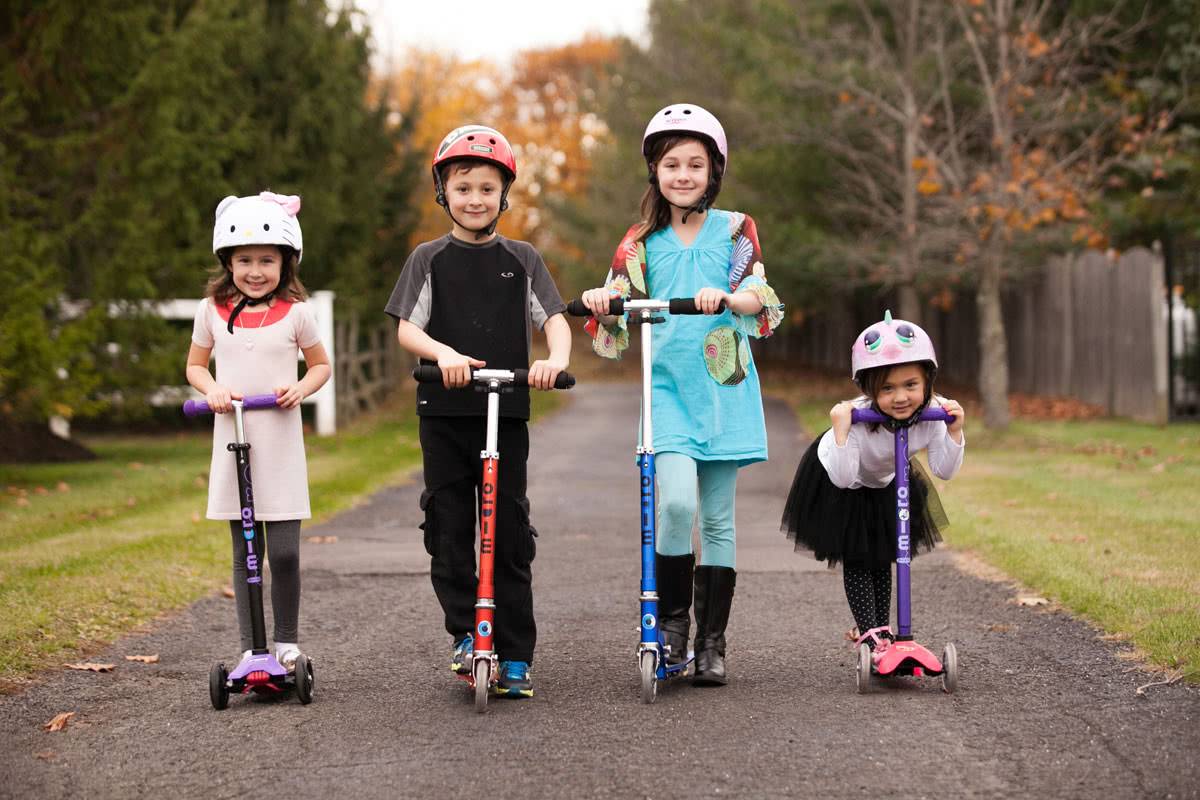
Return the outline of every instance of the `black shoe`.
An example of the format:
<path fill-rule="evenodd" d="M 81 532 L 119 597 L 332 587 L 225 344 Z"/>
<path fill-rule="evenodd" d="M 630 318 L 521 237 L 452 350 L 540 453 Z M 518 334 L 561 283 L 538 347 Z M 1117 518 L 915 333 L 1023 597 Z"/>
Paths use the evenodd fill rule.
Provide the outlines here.
<path fill-rule="evenodd" d="M 686 661 L 688 640 L 690 629 L 690 613 L 692 602 L 693 576 L 695 558 L 693 554 L 678 556 L 667 556 L 656 553 L 656 569 L 659 624 L 664 644 L 670 648 L 666 661 L 668 665 L 676 665 Z"/>
<path fill-rule="evenodd" d="M 697 624 L 695 644 L 695 671 L 693 681 L 695 685 L 719 686 L 727 683 L 725 660 L 725 635 L 736 582 L 736 570 L 726 567 L 700 566 L 695 569 L 694 590 L 694 600 Z"/>

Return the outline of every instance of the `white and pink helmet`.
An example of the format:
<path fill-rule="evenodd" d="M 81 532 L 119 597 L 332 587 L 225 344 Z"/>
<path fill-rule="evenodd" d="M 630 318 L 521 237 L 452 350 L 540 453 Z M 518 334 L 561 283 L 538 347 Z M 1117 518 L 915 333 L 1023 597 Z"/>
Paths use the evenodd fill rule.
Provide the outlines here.
<path fill-rule="evenodd" d="M 685 103 L 668 105 L 655 114 L 646 127 L 642 142 L 642 153 L 649 162 L 652 141 L 662 135 L 692 135 L 709 142 L 719 155 L 723 173 L 728 161 L 728 149 L 726 135 L 720 122 L 713 114 L 700 106 Z"/>
<path fill-rule="evenodd" d="M 929 362 L 935 372 L 938 365 L 933 344 L 926 332 L 916 324 L 902 320 L 893 320 L 889 309 L 885 314 L 883 321 L 875 323 L 862 331 L 856 339 L 852 347 L 852 378 L 858 384 L 862 372 L 876 367 L 893 366 L 910 363 Z"/>

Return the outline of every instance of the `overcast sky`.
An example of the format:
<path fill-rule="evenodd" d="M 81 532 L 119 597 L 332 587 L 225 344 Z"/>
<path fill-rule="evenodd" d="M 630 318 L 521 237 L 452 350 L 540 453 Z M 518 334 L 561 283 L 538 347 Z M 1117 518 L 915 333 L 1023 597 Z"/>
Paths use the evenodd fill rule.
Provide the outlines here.
<path fill-rule="evenodd" d="M 368 15 L 376 45 L 376 58 L 382 63 L 414 46 L 442 51 L 466 59 L 486 58 L 507 62 L 518 50 L 559 45 L 579 40 L 589 31 L 610 35 L 623 34 L 636 39 L 645 34 L 647 0 L 600 0 L 596 2 L 572 2 L 568 0 L 509 0 L 505 2 L 481 3 L 469 0 L 357 0 L 356 5 Z"/>

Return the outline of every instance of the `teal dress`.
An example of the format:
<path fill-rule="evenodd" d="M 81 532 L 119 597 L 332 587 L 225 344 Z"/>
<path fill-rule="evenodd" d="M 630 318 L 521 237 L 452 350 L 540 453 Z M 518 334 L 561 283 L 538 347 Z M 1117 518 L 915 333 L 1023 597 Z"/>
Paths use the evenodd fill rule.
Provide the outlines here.
<path fill-rule="evenodd" d="M 669 226 L 647 237 L 644 246 L 633 241 L 633 228 L 618 248 L 606 286 L 620 296 L 664 299 L 693 296 L 704 286 L 733 292 L 752 291 L 763 301 L 763 311 L 749 317 L 726 310 L 716 315 L 666 315 L 664 323 L 652 326 L 653 346 L 652 393 L 655 452 L 677 452 L 699 461 L 733 461 L 742 466 L 767 459 L 768 453 L 759 379 L 747 339 L 769 335 L 782 318 L 782 305 L 766 281 L 754 221 L 742 213 L 711 209 L 693 243 L 685 246 Z M 617 357 L 629 345 L 625 319 L 609 329 L 590 323 L 594 349 L 602 356 Z"/>

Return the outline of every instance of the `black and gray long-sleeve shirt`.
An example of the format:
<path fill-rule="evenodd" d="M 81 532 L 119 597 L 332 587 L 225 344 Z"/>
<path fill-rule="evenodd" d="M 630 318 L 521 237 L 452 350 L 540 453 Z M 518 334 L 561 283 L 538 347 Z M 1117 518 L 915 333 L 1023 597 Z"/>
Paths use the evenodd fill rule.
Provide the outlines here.
<path fill-rule="evenodd" d="M 565 310 L 565 306 L 539 253 L 530 243 L 499 237 L 478 246 L 447 235 L 420 245 L 410 254 L 384 310 L 397 320 L 406 320 L 424 330 L 430 337 L 465 355 L 486 361 L 490 369 L 528 368 L 533 326 L 541 330 L 548 318 Z M 447 390 L 439 384 L 419 384 L 417 392 L 418 414 L 425 416 L 482 416 L 486 414 L 486 394 L 469 389 Z M 503 417 L 529 419 L 529 390 L 522 388 L 501 395 L 500 412 Z"/>

